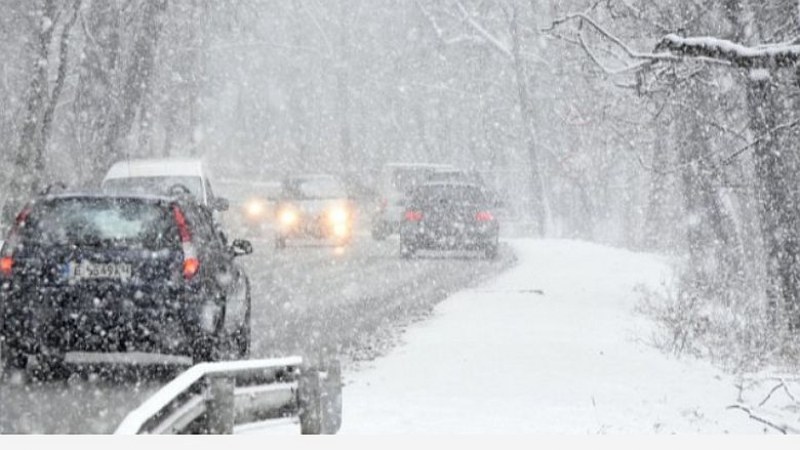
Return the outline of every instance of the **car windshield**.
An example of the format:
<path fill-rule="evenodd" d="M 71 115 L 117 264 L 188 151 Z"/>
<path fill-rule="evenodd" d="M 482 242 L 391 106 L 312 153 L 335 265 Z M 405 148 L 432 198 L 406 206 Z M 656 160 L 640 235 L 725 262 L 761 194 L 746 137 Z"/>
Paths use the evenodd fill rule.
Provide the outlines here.
<path fill-rule="evenodd" d="M 341 198 L 346 197 L 346 192 L 342 184 L 336 180 L 331 178 L 316 178 L 312 179 L 293 179 L 287 180 L 284 184 L 283 194 L 287 199 L 302 200 L 326 199 Z"/>
<path fill-rule="evenodd" d="M 202 178 L 197 176 L 155 176 L 149 177 L 113 178 L 104 181 L 103 188 L 106 192 L 117 194 L 138 194 L 169 195 L 171 190 L 175 189 L 179 185 L 186 187 L 193 196 L 198 199 L 202 199 Z"/>
<path fill-rule="evenodd" d="M 35 206 L 26 222 L 23 232 L 23 241 L 44 246 L 51 245 L 113 245 L 138 246 L 150 249 L 165 248 L 175 241 L 176 233 L 168 209 L 158 204 L 132 199 L 81 198 L 68 198 L 49 201 Z"/>

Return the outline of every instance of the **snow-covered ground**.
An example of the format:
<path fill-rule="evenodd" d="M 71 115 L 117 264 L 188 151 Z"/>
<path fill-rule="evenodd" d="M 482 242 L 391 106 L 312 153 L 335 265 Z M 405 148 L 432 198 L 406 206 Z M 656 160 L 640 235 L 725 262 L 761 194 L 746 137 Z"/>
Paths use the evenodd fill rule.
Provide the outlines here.
<path fill-rule="evenodd" d="M 345 373 L 342 434 L 495 433 L 762 433 L 764 428 L 738 410 L 725 408 L 737 401 L 735 379 L 700 361 L 666 355 L 649 344 L 654 324 L 634 311 L 639 298 L 634 288 L 640 283 L 656 288 L 670 279 L 667 265 L 658 257 L 581 242 L 560 240 L 510 240 L 519 258 L 519 265 L 480 287 L 457 293 L 437 306 L 432 317 L 410 327 L 402 337 L 403 343 L 389 354 Z"/>

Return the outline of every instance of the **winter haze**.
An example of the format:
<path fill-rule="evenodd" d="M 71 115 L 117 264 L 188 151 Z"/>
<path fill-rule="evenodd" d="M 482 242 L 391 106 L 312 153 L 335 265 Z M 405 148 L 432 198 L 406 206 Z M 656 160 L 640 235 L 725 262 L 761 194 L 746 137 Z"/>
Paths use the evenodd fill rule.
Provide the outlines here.
<path fill-rule="evenodd" d="M 297 357 L 342 371 L 341 433 L 800 433 L 800 339 L 800 154 L 800 2 L 774 0 L 0 0 L 0 433 L 112 433 L 126 416 L 194 362 Z M 295 416 L 279 413 L 289 432 L 312 432 L 301 391 Z M 167 363 L 132 363 L 125 358 L 144 354 L 170 357 Z M 238 419 L 227 431 L 261 432 Z"/>

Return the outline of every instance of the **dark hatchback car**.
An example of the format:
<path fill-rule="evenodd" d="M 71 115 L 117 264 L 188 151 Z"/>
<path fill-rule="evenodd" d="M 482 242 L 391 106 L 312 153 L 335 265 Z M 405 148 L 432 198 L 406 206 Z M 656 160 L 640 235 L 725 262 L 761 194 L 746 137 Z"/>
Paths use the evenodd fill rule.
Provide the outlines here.
<path fill-rule="evenodd" d="M 452 182 L 424 183 L 414 190 L 408 203 L 401 226 L 401 257 L 408 258 L 412 256 L 419 250 L 428 249 L 457 250 L 475 250 L 483 252 L 487 258 L 494 258 L 498 255 L 499 237 L 499 225 L 492 211 L 496 203 L 482 186 L 470 183 Z"/>
<path fill-rule="evenodd" d="M 188 364 L 198 361 L 248 356 L 250 342 L 250 287 L 246 275 L 234 260 L 235 256 L 253 252 L 249 242 L 237 240 L 228 246 L 224 234 L 217 229 L 210 211 L 189 198 L 79 194 L 60 194 L 37 198 L 19 214 L 0 252 L 0 370 L 37 368 L 48 374 L 65 368 L 69 365 L 113 362 L 145 364 Z"/>

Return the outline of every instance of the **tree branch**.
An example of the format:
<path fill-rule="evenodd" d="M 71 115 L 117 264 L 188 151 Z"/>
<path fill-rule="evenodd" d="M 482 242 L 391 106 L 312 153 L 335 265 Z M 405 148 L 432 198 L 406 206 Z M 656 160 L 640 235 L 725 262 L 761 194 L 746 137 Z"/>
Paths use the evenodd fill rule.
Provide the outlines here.
<path fill-rule="evenodd" d="M 471 17 L 469 15 L 461 1 L 456 1 L 457 6 L 462 15 L 462 19 L 474 30 L 480 35 L 497 50 L 509 59 L 514 59 L 510 49 L 496 37 L 491 34 Z"/>
<path fill-rule="evenodd" d="M 656 53 L 666 51 L 676 56 L 685 56 L 727 61 L 737 67 L 750 69 L 755 68 L 773 68 L 794 66 L 800 59 L 800 45 L 790 45 L 782 44 L 753 47 L 747 47 L 727 40 L 710 37 L 681 37 L 674 34 L 668 34 L 662 38 L 655 48 Z"/>

